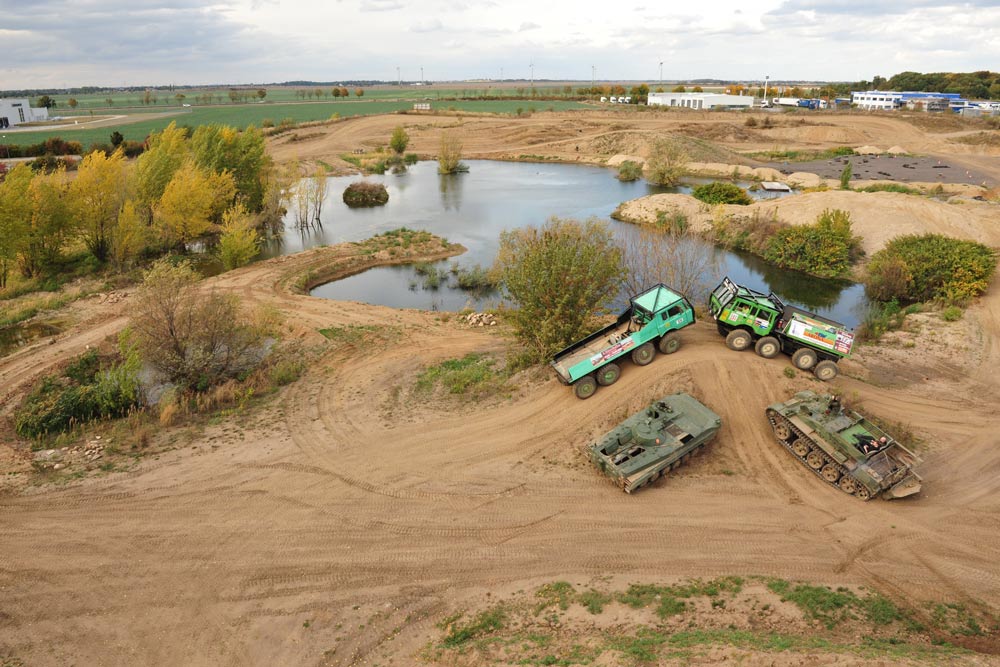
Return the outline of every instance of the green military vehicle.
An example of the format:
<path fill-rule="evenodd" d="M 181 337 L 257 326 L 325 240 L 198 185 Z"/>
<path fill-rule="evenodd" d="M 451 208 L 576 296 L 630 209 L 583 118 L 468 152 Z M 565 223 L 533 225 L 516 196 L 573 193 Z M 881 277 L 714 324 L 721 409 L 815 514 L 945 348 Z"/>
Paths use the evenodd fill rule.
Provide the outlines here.
<path fill-rule="evenodd" d="M 793 365 L 802 370 L 811 370 L 818 379 L 826 381 L 834 379 L 839 371 L 836 361 L 850 355 L 855 335 L 843 325 L 793 306 L 786 306 L 773 292 L 766 295 L 744 286 L 737 285 L 727 277 L 710 294 L 709 307 L 720 334 L 726 337 L 726 344 L 731 350 L 742 351 L 753 345 L 758 355 L 770 359 L 782 352 L 791 356 Z"/>
<path fill-rule="evenodd" d="M 843 408 L 837 398 L 803 390 L 788 401 L 771 405 L 765 411 L 778 442 L 822 480 L 846 493 L 867 501 L 880 495 L 887 499 L 906 497 L 921 491 L 921 478 L 911 469 L 921 462 L 919 457 L 861 414 Z"/>
<path fill-rule="evenodd" d="M 598 385 L 607 386 L 617 381 L 621 373 L 621 367 L 616 361 L 628 354 L 635 365 L 644 366 L 653 361 L 657 348 L 661 353 L 670 354 L 678 350 L 681 342 L 676 331 L 695 322 L 694 309 L 685 297 L 662 284 L 658 284 L 631 298 L 629 307 L 612 323 L 563 349 L 554 356 L 550 363 L 562 383 L 573 386 L 576 396 L 581 399 L 589 398 L 596 392 Z"/>
<path fill-rule="evenodd" d="M 721 418 L 689 394 L 677 393 L 654 402 L 646 409 L 628 418 L 590 447 L 591 458 L 597 466 L 627 493 L 653 483 L 662 476 L 685 462 L 716 435 L 721 425 Z"/>

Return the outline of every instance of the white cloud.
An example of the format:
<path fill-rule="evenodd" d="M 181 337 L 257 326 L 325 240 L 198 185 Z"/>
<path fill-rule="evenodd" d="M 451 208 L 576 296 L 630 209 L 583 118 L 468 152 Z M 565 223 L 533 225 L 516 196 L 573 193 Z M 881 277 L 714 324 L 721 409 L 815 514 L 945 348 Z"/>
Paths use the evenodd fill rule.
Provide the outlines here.
<path fill-rule="evenodd" d="M 589 80 L 594 65 L 600 78 L 651 80 L 658 77 L 660 60 L 667 79 L 702 78 L 760 79 L 766 74 L 782 79 L 854 80 L 906 70 L 929 71 L 996 69 L 1000 58 L 1000 8 L 995 0 L 956 2 L 943 0 L 765 0 L 750 4 L 737 0 L 704 0 L 697 5 L 638 5 L 631 9 L 595 0 L 553 0 L 545 4 L 527 0 L 423 0 L 417 4 L 399 0 L 211 0 L 35 0 L 26 4 L 0 0 L 0 38 L 6 59 L 0 85 L 9 88 L 88 85 L 273 82 L 298 79 L 326 81 L 365 78 L 395 80 L 398 65 L 403 79 L 416 79 L 422 66 L 428 81 L 496 77 L 502 67 L 506 78 L 527 77 L 533 61 L 535 78 Z"/>

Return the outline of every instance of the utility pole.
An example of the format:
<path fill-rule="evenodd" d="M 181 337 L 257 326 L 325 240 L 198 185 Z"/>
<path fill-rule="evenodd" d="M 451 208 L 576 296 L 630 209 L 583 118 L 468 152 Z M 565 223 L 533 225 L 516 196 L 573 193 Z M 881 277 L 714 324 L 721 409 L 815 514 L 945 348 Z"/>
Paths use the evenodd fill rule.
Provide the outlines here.
<path fill-rule="evenodd" d="M 421 85 L 425 84 L 424 83 L 424 70 L 422 66 L 421 66 L 420 70 L 421 74 Z"/>
<path fill-rule="evenodd" d="M 663 61 L 659 61 L 659 87 L 662 88 L 663 84 Z"/>
<path fill-rule="evenodd" d="M 591 88 L 593 89 L 596 85 L 596 66 L 592 64 L 592 83 Z"/>

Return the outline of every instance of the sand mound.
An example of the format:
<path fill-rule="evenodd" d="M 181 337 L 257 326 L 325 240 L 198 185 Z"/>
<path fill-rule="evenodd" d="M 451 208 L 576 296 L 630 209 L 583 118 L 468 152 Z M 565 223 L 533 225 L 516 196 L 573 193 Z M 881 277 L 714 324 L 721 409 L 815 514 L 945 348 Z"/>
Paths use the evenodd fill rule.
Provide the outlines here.
<path fill-rule="evenodd" d="M 752 217 L 756 211 L 765 216 L 775 215 L 779 220 L 792 224 L 811 224 L 826 209 L 841 209 L 850 213 L 855 233 L 863 238 L 862 246 L 869 255 L 883 248 L 888 241 L 900 235 L 934 233 L 982 242 L 992 246 L 1000 245 L 1000 230 L 994 222 L 1000 212 L 996 204 L 967 200 L 948 203 L 904 194 L 883 192 L 865 193 L 850 191 L 823 191 L 758 202 L 749 206 L 726 206 L 722 209 L 729 215 L 743 218 Z M 659 210 L 678 211 L 687 215 L 692 230 L 705 231 L 710 228 L 714 209 L 687 195 L 665 194 L 649 196 L 628 202 L 618 210 L 622 219 L 634 222 L 654 222 Z"/>
<path fill-rule="evenodd" d="M 856 154 L 863 155 L 879 155 L 883 153 L 881 149 L 875 146 L 866 145 L 854 149 Z"/>
<path fill-rule="evenodd" d="M 886 152 L 891 155 L 905 155 L 909 153 L 906 149 L 898 145 L 896 145 L 889 148 Z"/>
<path fill-rule="evenodd" d="M 627 161 L 632 161 L 642 165 L 646 163 L 646 159 L 638 156 L 623 154 L 616 154 L 607 160 L 606 165 L 610 167 L 617 167 Z"/>

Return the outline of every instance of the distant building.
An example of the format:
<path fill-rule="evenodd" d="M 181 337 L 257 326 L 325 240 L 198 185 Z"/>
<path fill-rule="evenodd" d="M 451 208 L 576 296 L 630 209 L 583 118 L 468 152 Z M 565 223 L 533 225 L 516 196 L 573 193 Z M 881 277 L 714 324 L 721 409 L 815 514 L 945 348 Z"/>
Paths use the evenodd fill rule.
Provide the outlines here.
<path fill-rule="evenodd" d="M 31 107 L 27 98 L 0 98 L 0 128 L 4 128 L 30 122 L 43 121 L 48 119 L 48 109 L 43 107 L 39 108 L 35 108 Z"/>
<path fill-rule="evenodd" d="M 968 105 L 968 101 L 956 93 L 948 93 L 913 91 L 898 92 L 872 90 L 874 91 L 852 91 L 851 102 L 859 108 L 867 110 L 894 110 L 904 107 L 927 111 L 941 111 L 952 110 L 956 111 Z"/>
<path fill-rule="evenodd" d="M 703 110 L 747 109 L 752 107 L 754 102 L 753 96 L 745 96 L 716 93 L 649 93 L 647 104 L 651 106 L 663 106 Z"/>

